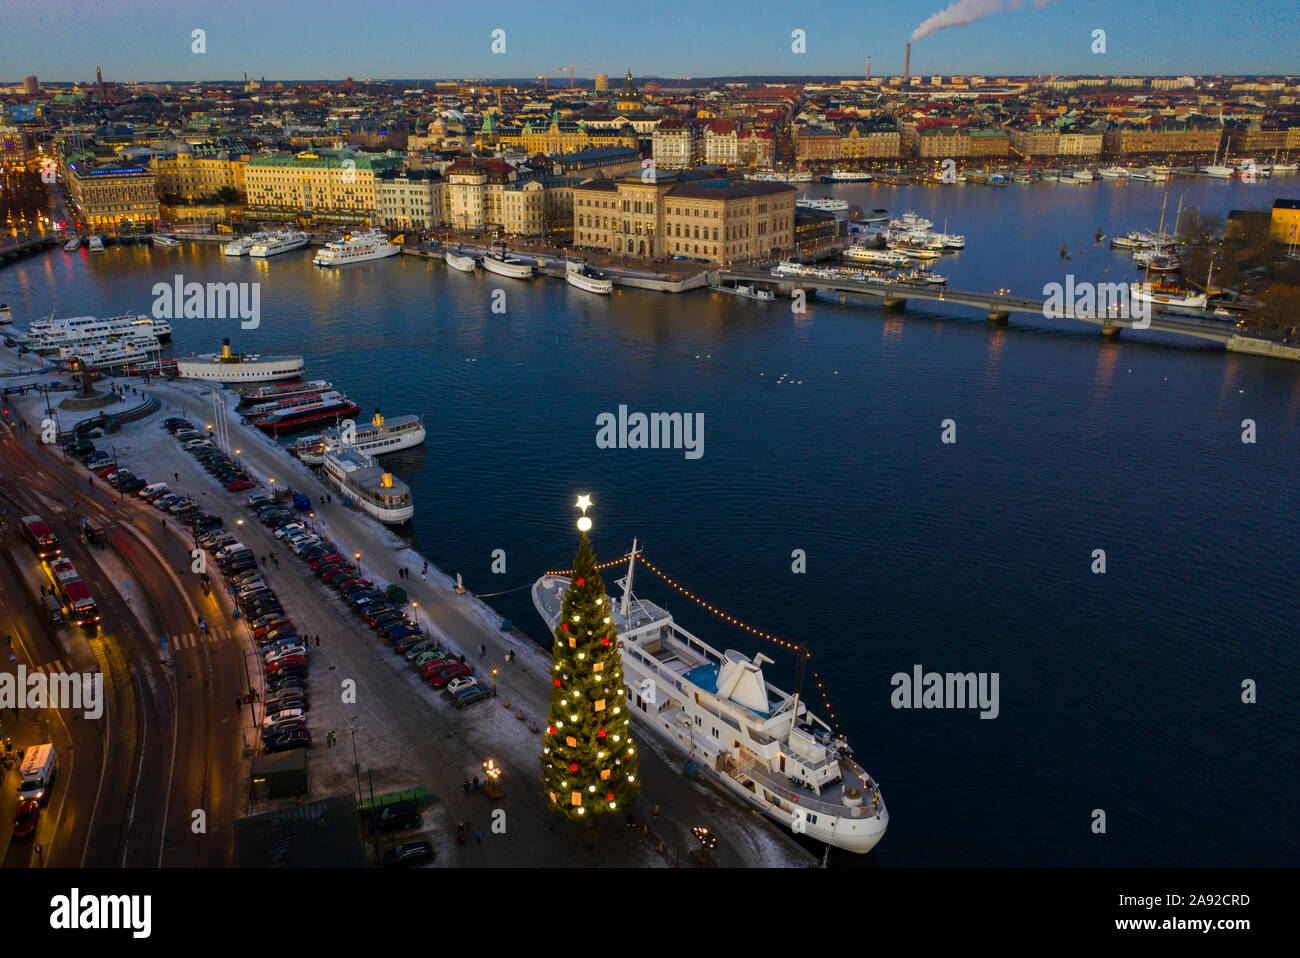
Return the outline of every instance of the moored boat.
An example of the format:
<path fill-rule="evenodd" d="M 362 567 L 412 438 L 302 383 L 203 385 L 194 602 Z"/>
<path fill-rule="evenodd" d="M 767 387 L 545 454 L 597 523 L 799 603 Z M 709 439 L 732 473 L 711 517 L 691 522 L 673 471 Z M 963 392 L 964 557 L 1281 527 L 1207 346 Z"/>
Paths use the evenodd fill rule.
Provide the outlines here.
<path fill-rule="evenodd" d="M 585 291 L 605 295 L 611 295 L 613 287 L 613 282 L 604 272 L 579 261 L 567 261 L 566 266 L 566 282 L 570 285 Z"/>
<path fill-rule="evenodd" d="M 228 383 L 255 382 L 294 379 L 299 378 L 305 365 L 302 356 L 286 356 L 276 357 L 237 353 L 231 351 L 229 338 L 223 340 L 221 353 L 182 357 L 176 360 L 177 375 L 182 378 L 189 378 Z"/>
<path fill-rule="evenodd" d="M 335 267 L 381 259 L 399 254 L 401 250 L 399 246 L 391 243 L 383 232 L 373 229 L 368 229 L 357 233 L 347 233 L 340 240 L 329 242 L 315 254 L 312 261 L 313 265 Z"/>
<path fill-rule="evenodd" d="M 444 259 L 447 264 L 453 268 L 465 272 L 474 272 L 478 262 L 471 256 L 466 254 L 462 251 L 449 248 L 444 253 Z"/>
<path fill-rule="evenodd" d="M 336 490 L 366 513 L 387 524 L 398 524 L 408 521 L 414 513 L 413 499 L 409 487 L 378 464 L 375 459 L 355 448 L 346 446 L 323 454 L 322 473 Z"/>
<path fill-rule="evenodd" d="M 509 255 L 502 251 L 493 251 L 485 254 L 482 259 L 482 265 L 486 270 L 495 274 L 511 278 L 526 279 L 533 277 L 533 265 L 526 262 L 518 257 Z"/>
<path fill-rule="evenodd" d="M 81 246 L 81 238 L 75 236 L 65 244 L 63 248 L 65 252 L 75 252 L 80 250 Z"/>

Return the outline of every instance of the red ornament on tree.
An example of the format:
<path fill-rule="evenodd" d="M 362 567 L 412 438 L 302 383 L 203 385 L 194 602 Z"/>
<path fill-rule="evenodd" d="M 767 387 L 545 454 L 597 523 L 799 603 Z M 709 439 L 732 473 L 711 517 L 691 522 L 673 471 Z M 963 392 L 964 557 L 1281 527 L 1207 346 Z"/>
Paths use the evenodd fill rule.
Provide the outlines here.
<path fill-rule="evenodd" d="M 561 684 L 561 680 L 558 679 L 554 680 L 554 687 L 560 687 L 562 683 Z"/>
<path fill-rule="evenodd" d="M 609 641 L 608 637 L 603 637 L 601 641 L 601 644 L 605 646 L 609 646 Z"/>
<path fill-rule="evenodd" d="M 579 577 L 576 581 L 578 586 L 582 586 L 585 585 L 585 578 Z"/>
<path fill-rule="evenodd" d="M 610 801 L 614 801 L 615 797 L 613 793 L 608 793 L 606 798 Z"/>
<path fill-rule="evenodd" d="M 578 771 L 578 764 L 574 763 L 570 765 L 570 769 L 573 773 L 574 772 Z"/>
<path fill-rule="evenodd" d="M 606 736 L 606 730 L 604 729 L 600 729 L 597 734 L 598 734 L 598 737 L 602 738 Z"/>
<path fill-rule="evenodd" d="M 561 629 L 567 631 L 568 627 L 567 623 L 561 623 Z"/>

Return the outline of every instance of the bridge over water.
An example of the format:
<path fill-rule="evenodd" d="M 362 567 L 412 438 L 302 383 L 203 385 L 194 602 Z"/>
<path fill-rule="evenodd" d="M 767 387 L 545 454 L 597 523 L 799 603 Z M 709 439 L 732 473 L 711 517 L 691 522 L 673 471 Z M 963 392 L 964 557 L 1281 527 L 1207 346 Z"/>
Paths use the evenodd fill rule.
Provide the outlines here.
<path fill-rule="evenodd" d="M 1105 336 L 1116 336 L 1125 328 L 1147 329 L 1219 342 L 1229 350 L 1300 361 L 1300 346 L 1246 335 L 1232 322 L 1161 312 L 1153 305 L 1149 319 L 1128 318 L 1119 315 L 1099 314 L 1094 310 L 1076 310 L 1073 304 L 1064 302 L 1049 312 L 1047 300 L 992 293 L 953 290 L 937 284 L 877 283 L 845 278 L 826 278 L 810 275 L 773 275 L 768 269 L 745 267 L 724 269 L 712 275 L 711 281 L 757 285 L 793 295 L 796 289 L 860 296 L 877 301 L 883 309 L 900 310 L 911 300 L 967 306 L 985 312 L 991 325 L 1006 325 L 1011 313 L 1027 314 L 1050 320 L 1055 318 L 1068 319 L 1098 325 Z"/>

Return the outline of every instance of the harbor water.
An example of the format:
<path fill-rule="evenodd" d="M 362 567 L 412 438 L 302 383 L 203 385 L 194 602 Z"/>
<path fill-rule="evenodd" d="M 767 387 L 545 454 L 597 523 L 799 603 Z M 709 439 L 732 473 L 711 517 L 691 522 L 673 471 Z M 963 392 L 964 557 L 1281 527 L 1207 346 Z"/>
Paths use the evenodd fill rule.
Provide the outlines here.
<path fill-rule="evenodd" d="M 575 549 L 575 494 L 590 493 L 598 559 L 622 555 L 637 537 L 656 567 L 730 617 L 813 650 L 803 695 L 847 735 L 861 764 L 883 785 L 892 825 L 872 858 L 881 865 L 1295 865 L 1300 829 L 1291 800 L 1297 789 L 1296 596 L 1300 364 L 1223 352 L 1218 346 L 1144 332 L 1106 343 L 1091 325 L 1029 317 L 992 329 L 977 310 L 913 303 L 901 314 L 822 299 L 795 315 L 788 300 L 766 303 L 705 291 L 675 296 L 628 289 L 597 297 L 546 277 L 527 282 L 450 270 L 440 262 L 404 256 L 330 271 L 311 266 L 310 248 L 263 260 L 225 258 L 218 244 L 185 243 L 180 250 L 124 245 L 101 254 L 50 252 L 0 268 L 0 294 L 20 328 L 37 316 L 150 312 L 155 282 L 260 282 L 258 328 L 242 330 L 238 319 L 174 320 L 174 353 L 213 350 L 225 336 L 242 351 L 304 354 L 309 378 L 328 378 L 370 412 L 422 414 L 428 443 L 383 460 L 412 487 L 417 513 L 408 531 L 417 548 L 541 641 L 548 639 L 525 588 L 544 570 L 567 568 Z M 865 209 L 914 210 L 968 242 L 935 266 L 955 288 L 1040 296 L 1046 282 L 1137 279 L 1129 256 L 1094 244 L 1094 233 L 1156 227 L 1167 190 L 1169 230 L 1178 200 L 1219 216 L 1300 192 L 1300 177 L 1249 184 L 1188 179 L 1156 184 L 909 187 L 803 184 L 802 195 L 841 197 Z M 969 709 L 895 709 L 892 676 L 923 671 L 998 674 L 996 719 Z M 768 681 L 792 688 L 793 657 L 716 617 L 643 567 L 635 585 L 715 646 L 771 654 Z M 627 412 L 703 414 L 702 456 L 685 449 L 601 449 L 596 417 Z M 505 573 L 493 573 L 493 550 L 505 550 Z M 1243 682 L 1257 686 L 1257 703 L 1243 703 Z M 1254 423 L 1257 442 L 1242 442 L 1245 419 Z"/>

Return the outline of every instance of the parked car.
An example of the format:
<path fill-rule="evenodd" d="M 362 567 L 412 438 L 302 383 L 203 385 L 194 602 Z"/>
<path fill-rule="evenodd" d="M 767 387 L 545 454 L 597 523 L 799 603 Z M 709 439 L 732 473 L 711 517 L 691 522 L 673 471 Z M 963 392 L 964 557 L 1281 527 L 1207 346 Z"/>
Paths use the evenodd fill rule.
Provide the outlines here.
<path fill-rule="evenodd" d="M 267 665 L 268 672 L 273 673 L 301 669 L 304 675 L 307 665 L 307 661 L 305 657 L 301 655 L 293 655 L 279 659 Z"/>
<path fill-rule="evenodd" d="M 417 805 L 413 802 L 400 802 L 382 808 L 372 817 L 372 823 L 376 831 L 383 832 L 394 830 L 400 828 L 412 828 L 417 826 L 421 820 Z"/>
<path fill-rule="evenodd" d="M 434 851 L 430 843 L 426 841 L 415 841 L 401 844 L 386 851 L 383 858 L 384 867 L 402 867 L 426 864 L 434 859 Z"/>
<path fill-rule="evenodd" d="M 430 677 L 429 681 L 431 686 L 436 689 L 442 688 L 453 679 L 463 675 L 468 675 L 472 672 L 471 668 L 463 663 L 459 663 L 443 670 Z"/>
<path fill-rule="evenodd" d="M 269 713 L 263 719 L 262 724 L 264 728 L 290 719 L 301 719 L 306 721 L 307 717 L 307 711 L 303 709 L 287 709 L 282 711 Z"/>
<path fill-rule="evenodd" d="M 262 731 L 263 742 L 265 743 L 285 734 L 297 731 L 307 731 L 307 726 L 305 720 L 295 719 L 265 727 Z"/>
<path fill-rule="evenodd" d="M 265 743 L 265 751 L 270 753 L 310 747 L 312 743 L 310 733 L 305 729 L 294 729 L 276 737 Z"/>
<path fill-rule="evenodd" d="M 453 698 L 453 703 L 456 708 L 465 708 L 471 705 L 489 698 L 490 694 L 485 690 L 476 685 L 471 688 L 464 690 Z"/>
<path fill-rule="evenodd" d="M 463 676 L 452 679 L 443 691 L 449 695 L 454 696 L 458 693 L 464 690 L 477 685 L 477 680 L 471 676 Z"/>
<path fill-rule="evenodd" d="M 422 678 L 427 680 L 435 677 L 447 669 L 463 664 L 457 660 L 452 658 L 436 658 L 427 662 L 420 666 Z"/>

